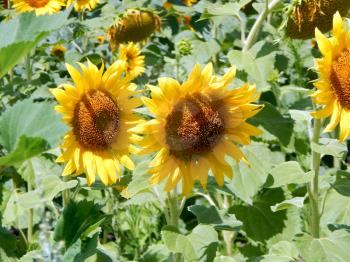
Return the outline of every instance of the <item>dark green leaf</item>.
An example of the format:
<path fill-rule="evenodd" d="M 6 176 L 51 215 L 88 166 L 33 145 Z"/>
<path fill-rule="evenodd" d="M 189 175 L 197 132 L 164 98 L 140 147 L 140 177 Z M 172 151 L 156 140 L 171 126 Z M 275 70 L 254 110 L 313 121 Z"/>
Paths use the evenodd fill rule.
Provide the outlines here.
<path fill-rule="evenodd" d="M 216 230 L 237 230 L 242 224 L 241 222 L 236 219 L 234 215 L 226 213 L 224 210 L 218 210 L 215 206 L 205 207 L 207 206 L 198 205 L 194 205 L 187 208 L 191 211 L 194 215 L 196 215 L 198 222 L 202 224 L 210 224 L 214 226 Z"/>
<path fill-rule="evenodd" d="M 108 215 L 103 215 L 100 211 L 100 206 L 90 201 L 84 200 L 80 202 L 73 202 L 72 200 L 64 210 L 57 224 L 55 231 L 55 241 L 64 240 L 67 248 L 80 238 L 84 239 L 87 235 L 95 230 L 107 219 Z"/>
<path fill-rule="evenodd" d="M 8 166 L 20 163 L 37 155 L 45 151 L 49 148 L 48 144 L 44 139 L 40 138 L 27 137 L 23 134 L 19 139 L 19 141 L 15 149 L 7 155 L 2 157 L 0 157 L 0 165 L 6 165 Z"/>
<path fill-rule="evenodd" d="M 290 115 L 283 116 L 274 106 L 264 101 L 264 107 L 262 111 L 261 111 L 255 116 L 250 121 L 256 125 L 260 125 L 269 132 L 278 138 L 281 142 L 285 146 L 289 144 L 293 131 L 293 124 L 294 122 L 290 116 Z"/>

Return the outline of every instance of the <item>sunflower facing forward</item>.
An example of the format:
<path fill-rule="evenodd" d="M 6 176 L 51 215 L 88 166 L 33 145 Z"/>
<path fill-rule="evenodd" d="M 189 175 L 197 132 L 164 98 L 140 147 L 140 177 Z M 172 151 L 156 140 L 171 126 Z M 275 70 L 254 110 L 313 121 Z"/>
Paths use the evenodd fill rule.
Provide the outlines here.
<path fill-rule="evenodd" d="M 66 134 L 62 146 L 63 154 L 56 160 L 59 162 L 68 162 L 63 172 L 63 177 L 72 174 L 79 175 L 84 172 L 86 173 L 87 182 L 89 186 L 94 182 L 97 174 L 105 185 L 109 185 L 115 183 L 121 172 L 120 164 L 130 169 L 134 169 L 134 164 L 129 157 L 130 135 L 128 130 L 138 118 L 133 114 L 132 110 L 141 104 L 141 100 L 137 98 L 131 98 L 135 93 L 135 86 L 129 83 L 129 79 L 121 77 L 125 68 L 125 64 L 121 61 L 117 61 L 103 74 L 104 66 L 99 69 L 88 61 L 88 66 L 80 64 L 82 73 L 67 63 L 67 69 L 74 82 L 75 86 L 67 84 L 61 86 L 64 88 L 57 88 L 52 91 L 59 104 L 55 109 L 59 112 L 63 114 L 63 121 L 73 128 Z"/>
<path fill-rule="evenodd" d="M 121 44 L 120 46 L 119 55 L 119 59 L 123 60 L 126 64 L 126 73 L 133 79 L 140 75 L 145 71 L 144 62 L 144 56 L 141 55 L 141 52 L 137 45 L 131 42 L 130 41 L 127 45 Z"/>
<path fill-rule="evenodd" d="M 250 144 L 250 136 L 259 135 L 262 131 L 244 121 L 259 112 L 262 106 L 250 104 L 258 98 L 255 87 L 247 84 L 237 89 L 230 90 L 226 89 L 235 77 L 235 69 L 231 68 L 223 77 L 212 76 L 212 64 L 208 64 L 203 70 L 196 64 L 188 79 L 181 86 L 176 80 L 169 78 L 159 78 L 159 86 L 150 86 L 152 98 L 143 97 L 143 102 L 156 119 L 142 122 L 132 130 L 142 136 L 133 135 L 133 141 L 141 147 L 139 154 L 157 153 L 150 164 L 151 183 L 155 185 L 167 177 L 165 190 L 170 191 L 176 186 L 181 178 L 183 195 L 189 195 L 193 188 L 194 180 L 198 179 L 205 189 L 209 170 L 211 170 L 218 184 L 222 186 L 224 182 L 224 175 L 232 177 L 232 168 L 225 160 L 226 154 L 238 161 L 246 159 L 235 143 Z"/>
<path fill-rule="evenodd" d="M 13 1 L 14 5 L 13 6 L 18 13 L 28 12 L 35 11 L 36 15 L 38 16 L 46 14 L 52 14 L 58 12 L 59 12 L 63 5 L 64 7 L 65 5 L 65 1 L 57 0 L 15 0 Z"/>
<path fill-rule="evenodd" d="M 334 15 L 333 22 L 333 37 L 327 38 L 316 28 L 316 38 L 321 54 L 322 52 L 323 57 L 316 60 L 316 64 L 319 74 L 319 79 L 315 84 L 317 90 L 312 96 L 314 103 L 324 106 L 321 109 L 312 113 L 315 118 L 322 118 L 331 117 L 329 122 L 324 131 L 329 132 L 335 129 L 340 123 L 340 131 L 339 140 L 343 141 L 350 135 L 350 48 L 350 32 L 345 32 L 345 26 L 339 13 L 338 12 Z"/>

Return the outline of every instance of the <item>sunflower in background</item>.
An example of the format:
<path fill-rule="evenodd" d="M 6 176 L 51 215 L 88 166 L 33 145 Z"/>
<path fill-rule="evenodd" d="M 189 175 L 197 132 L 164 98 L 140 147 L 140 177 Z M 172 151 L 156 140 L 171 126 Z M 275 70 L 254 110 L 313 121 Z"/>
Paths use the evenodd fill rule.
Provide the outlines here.
<path fill-rule="evenodd" d="M 140 124 L 131 130 L 143 136 L 133 135 L 133 142 L 141 147 L 138 154 L 157 153 L 150 164 L 151 183 L 156 184 L 167 178 L 167 182 L 165 186 L 165 191 L 171 191 L 181 179 L 183 195 L 189 195 L 193 188 L 194 180 L 198 179 L 205 189 L 209 170 L 211 170 L 217 182 L 221 187 L 224 183 L 224 176 L 233 177 L 232 168 L 225 160 L 225 156 L 229 155 L 237 161 L 246 160 L 237 144 L 250 144 L 250 136 L 256 136 L 261 134 L 261 130 L 245 122 L 246 119 L 258 113 L 263 106 L 251 104 L 258 99 L 255 86 L 245 85 L 237 89 L 230 90 L 227 88 L 234 78 L 235 74 L 235 68 L 231 68 L 223 77 L 212 76 L 212 64 L 208 64 L 203 70 L 197 64 L 190 74 L 188 80 L 181 85 L 176 80 L 169 78 L 159 78 L 159 86 L 149 86 L 152 98 L 143 97 L 143 102 L 155 117 L 153 120 L 140 122 Z"/>
<path fill-rule="evenodd" d="M 187 6 L 191 6 L 199 1 L 200 0 L 182 0 L 183 4 Z"/>
<path fill-rule="evenodd" d="M 65 1 L 57 0 L 15 0 L 13 1 L 14 5 L 13 6 L 18 13 L 28 12 L 35 11 L 36 15 L 38 16 L 48 14 L 52 14 L 60 11 L 63 6 L 65 6 Z"/>
<path fill-rule="evenodd" d="M 124 62 L 119 60 L 113 64 L 103 74 L 104 68 L 103 66 L 99 69 L 88 61 L 88 66 L 80 64 L 82 73 L 67 63 L 67 69 L 73 80 L 75 86 L 65 84 L 60 88 L 53 89 L 52 92 L 56 98 L 59 104 L 54 108 L 59 112 L 63 114 L 63 121 L 72 128 L 65 136 L 61 147 L 63 151 L 62 155 L 57 159 L 57 162 L 67 162 L 63 172 L 63 176 L 74 174 L 79 175 L 85 171 L 88 185 L 94 183 L 97 174 L 105 185 L 110 185 L 116 182 L 121 174 L 121 165 L 129 169 L 134 169 L 133 161 L 129 158 L 130 138 L 129 130 L 139 118 L 133 114 L 133 109 L 141 104 L 141 100 L 134 97 L 136 86 L 129 83 L 129 79 L 123 77 L 125 66 Z"/>
<path fill-rule="evenodd" d="M 88 10 L 90 11 L 96 8 L 96 7 L 99 2 L 99 0 L 68 0 L 67 2 L 67 6 L 70 6 L 73 2 L 74 4 L 74 9 L 78 12 L 80 12 L 87 9 Z"/>
<path fill-rule="evenodd" d="M 325 132 L 330 132 L 340 125 L 340 131 L 339 140 L 343 141 L 350 135 L 350 48 L 350 32 L 345 32 L 345 26 L 339 13 L 338 12 L 334 15 L 333 22 L 333 35 L 331 38 L 327 38 L 316 28 L 316 40 L 323 57 L 316 60 L 316 65 L 319 75 L 318 81 L 314 84 L 317 90 L 312 96 L 314 104 L 323 105 L 322 109 L 316 111 L 312 113 L 312 116 L 319 119 L 324 118 L 331 117 L 329 122 L 324 131 Z"/>
<path fill-rule="evenodd" d="M 141 52 L 137 45 L 131 42 L 130 42 L 126 45 L 122 44 L 121 46 L 120 44 L 119 55 L 119 59 L 120 59 L 126 63 L 126 72 L 127 76 L 130 76 L 132 80 L 133 79 L 140 75 L 145 71 L 144 62 L 144 56 L 141 55 Z"/>
<path fill-rule="evenodd" d="M 63 45 L 54 45 L 51 49 L 51 56 L 54 56 L 60 59 L 63 59 L 64 57 L 64 55 L 67 50 Z"/>

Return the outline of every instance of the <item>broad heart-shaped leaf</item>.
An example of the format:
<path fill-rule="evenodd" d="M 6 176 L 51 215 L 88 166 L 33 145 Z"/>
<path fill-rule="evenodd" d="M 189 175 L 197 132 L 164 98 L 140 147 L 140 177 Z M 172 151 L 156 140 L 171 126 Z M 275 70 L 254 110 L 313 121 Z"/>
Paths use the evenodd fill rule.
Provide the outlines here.
<path fill-rule="evenodd" d="M 84 239 L 86 237 L 92 232 L 98 228 L 108 217 L 100 212 L 101 207 L 90 201 L 85 200 L 78 202 L 70 201 L 68 205 L 64 210 L 56 226 L 54 239 L 57 241 L 64 240 L 66 248 L 70 247 L 72 244 L 80 238 Z"/>
<path fill-rule="evenodd" d="M 275 212 L 286 209 L 294 207 L 301 208 L 302 208 L 304 204 L 303 205 L 305 198 L 303 197 L 297 197 L 290 199 L 282 201 L 282 202 L 277 204 L 273 206 L 271 206 L 271 210 L 274 212 Z"/>
<path fill-rule="evenodd" d="M 122 196 L 126 198 L 130 198 L 134 196 L 142 191 L 144 191 L 151 187 L 149 183 L 150 175 L 147 171 L 148 171 L 149 166 L 148 168 L 149 162 L 147 161 L 143 161 L 145 162 L 138 163 L 134 171 L 133 172 L 132 180 L 128 185 L 121 193 Z"/>
<path fill-rule="evenodd" d="M 248 74 L 249 82 L 255 83 L 259 91 L 268 91 L 270 88 L 268 82 L 269 79 L 273 73 L 274 69 L 274 65 L 275 57 L 274 53 L 269 54 L 258 58 L 254 58 L 250 52 L 244 52 L 236 50 L 232 50 L 227 55 L 229 60 L 232 65 L 236 65 L 238 70 L 244 70 Z"/>
<path fill-rule="evenodd" d="M 179 233 L 176 228 L 169 226 L 164 227 L 162 231 L 162 237 L 165 244 L 170 251 L 176 253 L 181 253 L 183 256 L 186 262 L 195 261 L 213 261 L 215 256 L 218 243 L 218 235 L 216 231 L 211 226 L 207 225 L 197 225 L 190 234 L 186 236 Z"/>
<path fill-rule="evenodd" d="M 264 144 L 259 144 L 257 143 L 244 147 L 244 153 L 250 164 L 249 166 L 242 162 L 238 166 L 234 164 L 234 177 L 232 181 L 226 185 L 231 191 L 241 199 L 247 203 L 251 205 L 253 201 L 252 199 L 255 194 L 259 191 L 266 181 L 267 176 L 273 165 L 277 165 L 284 161 L 283 155 L 279 152 L 273 152 L 268 149 Z"/>
<path fill-rule="evenodd" d="M 264 102 L 264 108 L 256 115 L 250 119 L 250 123 L 251 122 L 256 125 L 260 125 L 270 133 L 278 138 L 283 145 L 285 146 L 289 144 L 293 131 L 294 122 L 290 115 L 286 115 L 284 116 L 272 105 L 270 103 Z"/>
<path fill-rule="evenodd" d="M 310 181 L 312 177 L 312 173 L 307 173 L 305 174 L 298 162 L 294 161 L 289 161 L 280 164 L 274 167 L 270 172 L 273 178 L 273 184 L 269 187 L 273 188 L 282 186 L 290 184 L 300 184 L 305 183 Z"/>
<path fill-rule="evenodd" d="M 350 177 L 345 177 L 347 178 L 342 178 L 335 181 L 332 185 L 333 188 L 340 194 L 344 196 L 350 197 Z"/>
<path fill-rule="evenodd" d="M 52 31 L 56 30 L 62 27 L 66 21 L 71 9 L 57 14 L 42 16 L 36 16 L 33 12 L 29 13 L 24 13 L 20 15 L 17 15 L 7 23 L 1 23 L 0 26 L 0 49 L 0 77 L 7 73 L 11 68 L 21 61 L 21 60 L 35 45 Z"/>
<path fill-rule="evenodd" d="M 189 207 L 188 206 L 188 210 L 192 212 L 197 218 L 198 222 L 201 224 L 210 224 L 214 226 L 216 230 L 224 230 L 233 231 L 238 229 L 242 224 L 241 222 L 236 219 L 234 215 L 230 214 L 229 214 L 224 210 L 219 210 L 214 206 L 207 207 L 202 205 L 193 205 Z"/>
<path fill-rule="evenodd" d="M 325 196 L 325 201 L 323 211 L 321 218 L 321 227 L 326 229 L 329 224 L 343 224 L 350 225 L 350 197 L 343 196 L 333 189 L 323 192 L 323 199 Z"/>
<path fill-rule="evenodd" d="M 311 144 L 311 148 L 315 151 L 321 154 L 330 155 L 340 158 L 341 157 L 347 152 L 347 148 L 345 144 L 346 143 L 340 143 L 337 139 L 325 138 L 321 138 L 318 144 L 314 143 Z"/>
<path fill-rule="evenodd" d="M 265 262 L 284 262 L 297 261 L 297 260 L 299 256 L 299 252 L 297 248 L 293 242 L 285 241 L 280 241 L 272 246 L 269 250 L 269 251 L 268 255 L 265 255 L 262 261 Z"/>
<path fill-rule="evenodd" d="M 68 128 L 60 121 L 60 117 L 54 110 L 54 104 L 47 102 L 34 103 L 32 100 L 28 99 L 17 103 L 12 107 L 8 108 L 0 117 L 0 144 L 9 152 L 14 151 L 20 140 L 20 137 L 24 135 L 28 137 L 42 138 L 47 141 L 50 147 L 56 147 L 59 143 L 61 138 Z"/>
<path fill-rule="evenodd" d="M 349 261 L 350 255 L 350 248 L 349 250 L 350 242 L 350 233 L 344 230 L 336 230 L 328 235 L 327 237 L 323 237 L 316 239 L 309 235 L 305 235 L 297 239 L 296 243 L 300 251 L 302 257 L 304 261 L 313 262 L 342 262 Z"/>
<path fill-rule="evenodd" d="M 13 256 L 16 249 L 16 237 L 5 229 L 0 227 L 0 249 L 3 249 L 8 256 Z M 1 257 L 0 255 L 0 259 L 1 261 Z"/>
<path fill-rule="evenodd" d="M 247 234 L 247 236 L 255 241 L 259 241 L 263 242 L 275 235 L 282 232 L 284 227 L 284 222 L 287 218 L 285 210 L 280 211 L 275 213 L 271 211 L 270 206 L 271 206 L 284 200 L 283 190 L 279 189 L 267 189 L 254 201 L 252 206 L 246 205 L 236 205 L 232 207 L 232 212 L 236 215 L 237 219 L 243 222 L 242 230 Z"/>
<path fill-rule="evenodd" d="M 95 233 L 91 238 L 87 238 L 83 240 L 79 239 L 73 244 L 68 248 L 64 255 L 63 260 L 63 261 L 68 262 L 75 262 L 86 261 L 86 259 L 92 256 L 97 253 L 98 237 L 99 233 Z"/>
<path fill-rule="evenodd" d="M 0 165 L 6 166 L 14 165 L 20 163 L 37 155 L 47 150 L 49 146 L 45 140 L 41 138 L 37 138 L 27 137 L 23 134 L 19 139 L 19 141 L 15 149 L 7 155 L 2 157 L 0 157 Z"/>

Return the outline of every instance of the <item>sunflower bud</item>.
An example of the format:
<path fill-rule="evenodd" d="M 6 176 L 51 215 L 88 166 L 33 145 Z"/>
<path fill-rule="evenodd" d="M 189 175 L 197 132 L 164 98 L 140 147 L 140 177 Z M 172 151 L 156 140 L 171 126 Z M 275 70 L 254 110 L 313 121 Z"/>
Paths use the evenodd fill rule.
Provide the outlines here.
<path fill-rule="evenodd" d="M 190 41 L 186 39 L 182 39 L 177 45 L 177 47 L 178 51 L 181 56 L 186 56 L 191 54 L 192 52 L 192 47 Z"/>
<path fill-rule="evenodd" d="M 345 16 L 348 12 L 350 8 L 350 0 L 302 0 L 297 2 L 293 8 L 290 16 L 287 23 L 286 33 L 290 38 L 297 39 L 308 39 L 314 37 L 315 28 L 317 27 L 320 31 L 324 33 L 329 31 L 332 27 L 332 19 L 334 14 L 339 11 L 342 16 Z"/>
<path fill-rule="evenodd" d="M 145 40 L 152 34 L 156 31 L 160 31 L 160 20 L 159 16 L 149 11 L 130 9 L 120 18 L 117 24 L 112 26 L 108 31 L 108 35 L 110 42 L 110 46 L 113 52 L 121 43 L 134 42 L 140 42 Z"/>

